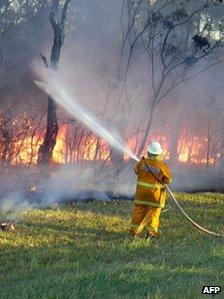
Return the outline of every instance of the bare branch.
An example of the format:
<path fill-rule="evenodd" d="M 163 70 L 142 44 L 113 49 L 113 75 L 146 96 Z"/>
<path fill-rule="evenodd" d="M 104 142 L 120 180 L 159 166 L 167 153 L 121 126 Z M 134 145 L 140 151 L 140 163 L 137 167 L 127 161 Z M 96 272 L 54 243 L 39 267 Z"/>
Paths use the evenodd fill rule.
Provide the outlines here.
<path fill-rule="evenodd" d="M 59 10 L 59 0 L 52 0 L 52 4 L 50 10 L 49 19 L 55 33 L 56 32 L 57 32 L 59 28 L 58 18 Z"/>
<path fill-rule="evenodd" d="M 0 68 L 2 66 L 3 60 L 3 53 L 1 47 L 0 49 Z"/>
<path fill-rule="evenodd" d="M 41 57 L 44 64 L 48 69 L 49 65 L 46 57 L 40 53 L 39 52 L 40 57 Z"/>
<path fill-rule="evenodd" d="M 66 16 L 69 4 L 71 1 L 72 0 L 66 0 L 63 7 L 62 11 L 61 20 L 61 30 L 63 31 L 65 26 L 66 20 Z"/>

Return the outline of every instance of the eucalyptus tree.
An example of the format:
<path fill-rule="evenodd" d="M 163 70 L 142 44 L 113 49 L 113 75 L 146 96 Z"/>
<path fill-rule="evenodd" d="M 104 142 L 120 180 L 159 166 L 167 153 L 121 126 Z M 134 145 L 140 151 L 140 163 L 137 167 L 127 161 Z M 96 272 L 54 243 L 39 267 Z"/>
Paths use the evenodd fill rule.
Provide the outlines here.
<path fill-rule="evenodd" d="M 18 29 L 22 26 L 29 24 L 39 16 L 41 16 L 45 10 L 49 8 L 49 1 L 43 0 L 35 0 L 31 1 L 25 0 L 2 0 L 0 3 L 0 67 L 3 61 L 3 55 L 4 51 L 1 46 L 2 41 L 7 35 L 10 31 L 14 29 Z"/>
<path fill-rule="evenodd" d="M 48 62 L 46 57 L 41 54 L 42 60 L 46 67 L 50 67 L 54 69 L 57 69 L 60 57 L 62 47 L 64 42 L 65 34 L 65 29 L 67 14 L 68 7 L 71 0 L 66 0 L 62 6 L 61 8 L 60 3 L 59 0 L 52 0 L 49 17 L 50 23 L 53 29 L 54 36 L 52 50 L 51 49 L 50 65 Z M 58 133 L 58 129 L 57 112 L 56 114 L 57 107 L 56 103 L 52 97 L 48 97 L 47 123 L 47 126 L 44 138 L 43 144 L 40 146 L 38 154 L 38 164 L 49 164 L 51 160 L 54 147 L 56 143 L 57 133 Z"/>
<path fill-rule="evenodd" d="M 169 95 L 179 85 L 194 78 L 206 70 L 223 61 L 223 51 L 224 27 L 223 23 L 224 7 L 221 1 L 209 0 L 201 1 L 187 0 L 183 1 L 159 0 L 124 0 L 121 12 L 122 40 L 120 66 L 120 80 L 126 82 L 130 71 L 133 71 L 133 64 L 138 58 L 137 52 L 141 52 L 147 69 L 148 77 L 147 84 L 151 92 L 148 97 L 147 102 L 141 122 L 144 127 L 144 132 L 138 150 L 139 155 L 144 148 L 152 124 L 154 113 L 156 108 L 162 101 L 167 100 Z"/>
<path fill-rule="evenodd" d="M 9 94 L 13 92 L 18 86 L 15 86 L 15 81 L 19 81 L 19 75 L 24 71 L 24 67 L 21 63 L 20 65 L 21 55 L 24 55 L 24 49 L 18 56 L 18 44 L 21 49 L 23 48 L 22 39 L 23 31 L 25 26 L 31 28 L 31 23 L 44 14 L 49 7 L 49 1 L 45 0 L 35 0 L 31 1 L 25 0 L 1 0 L 0 3 L 0 65 L 1 69 L 0 78 L 0 100 L 1 108 L 0 131 L 1 159 L 4 164 L 10 162 L 10 156 L 11 144 L 13 140 L 12 132 L 9 128 L 13 121 L 13 120 L 8 117 L 8 112 L 7 103 L 10 98 Z M 12 103 L 12 105 L 15 113 L 15 107 Z"/>

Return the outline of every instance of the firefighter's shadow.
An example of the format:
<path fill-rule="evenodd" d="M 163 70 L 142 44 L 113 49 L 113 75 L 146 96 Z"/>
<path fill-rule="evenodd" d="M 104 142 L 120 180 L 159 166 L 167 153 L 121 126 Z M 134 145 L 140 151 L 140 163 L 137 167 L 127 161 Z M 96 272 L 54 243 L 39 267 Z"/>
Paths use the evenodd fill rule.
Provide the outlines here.
<path fill-rule="evenodd" d="M 101 202 L 101 205 L 96 206 L 94 205 L 94 201 L 89 203 L 78 205 L 76 207 L 77 210 L 83 212 L 90 212 L 96 214 L 100 214 L 104 216 L 112 217 L 113 216 L 117 216 L 123 218 L 129 216 L 133 209 L 133 200 L 115 200 L 117 201 L 105 202 Z"/>
<path fill-rule="evenodd" d="M 28 234 L 36 235 L 35 234 L 39 235 L 41 231 L 43 234 L 47 233 L 62 234 L 66 234 L 71 238 L 81 237 L 88 238 L 89 241 L 102 240 L 106 240 L 104 241 L 111 240 L 120 240 L 124 239 L 125 235 L 126 237 L 128 232 L 124 231 L 121 232 L 114 229 L 109 230 L 101 225 L 97 227 L 78 226 L 75 225 L 77 224 L 71 225 L 60 223 L 35 223 L 35 227 L 34 228 L 32 224 L 30 228 L 31 229 L 29 233 L 29 225 L 27 226 L 28 228 Z"/>

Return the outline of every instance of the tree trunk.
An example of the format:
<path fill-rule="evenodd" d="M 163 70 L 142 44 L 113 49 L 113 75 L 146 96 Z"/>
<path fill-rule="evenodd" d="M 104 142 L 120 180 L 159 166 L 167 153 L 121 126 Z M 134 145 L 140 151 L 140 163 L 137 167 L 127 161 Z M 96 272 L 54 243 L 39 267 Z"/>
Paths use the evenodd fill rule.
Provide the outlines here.
<path fill-rule="evenodd" d="M 147 125 L 145 132 L 143 136 L 143 138 L 139 147 L 139 149 L 137 155 L 140 156 L 141 156 L 143 151 L 146 144 L 149 133 L 152 123 L 155 109 L 153 105 L 152 104 L 149 117 Z"/>
<path fill-rule="evenodd" d="M 110 157 L 112 164 L 115 168 L 117 173 L 123 168 L 123 162 L 124 154 L 119 152 L 120 151 L 115 150 L 113 147 L 109 147 L 110 151 Z"/>
<path fill-rule="evenodd" d="M 56 143 L 56 141 L 58 130 L 57 116 L 56 113 L 57 108 L 56 104 L 52 98 L 48 96 L 48 101 L 47 122 L 47 126 L 44 138 L 43 144 L 40 146 L 38 154 L 38 164 L 49 164 L 51 160 L 54 147 Z"/>
<path fill-rule="evenodd" d="M 211 131 L 210 127 L 211 129 L 211 121 L 210 119 L 208 124 L 207 131 L 207 142 L 206 157 L 206 166 L 207 170 L 209 168 L 210 156 L 211 140 L 210 131 Z"/>
<path fill-rule="evenodd" d="M 170 163 L 174 164 L 175 166 L 179 161 L 178 143 L 179 142 L 181 130 L 181 119 L 179 116 L 178 119 L 175 119 L 175 124 L 174 122 L 175 127 L 172 130 L 171 142 L 169 151 L 170 157 Z"/>
<path fill-rule="evenodd" d="M 2 160 L 2 164 L 6 166 L 9 164 L 10 150 L 11 141 L 12 139 L 9 132 L 5 127 L 4 129 L 3 127 L 2 132 L 3 148 L 1 160 Z"/>
<path fill-rule="evenodd" d="M 180 128 L 178 125 L 173 132 L 171 139 L 170 150 L 170 163 L 174 164 L 175 166 L 179 161 L 178 144 L 178 143 L 180 136 Z"/>
<path fill-rule="evenodd" d="M 223 117 L 222 126 L 223 126 L 222 128 L 221 137 L 220 146 L 221 144 L 220 149 L 220 154 L 218 166 L 219 168 L 219 172 L 223 172 L 224 170 L 224 119 Z"/>
<path fill-rule="evenodd" d="M 125 114 L 125 110 L 124 107 L 121 107 L 121 118 L 117 119 L 114 119 L 115 129 L 118 134 L 119 132 L 121 144 L 125 142 L 125 136 L 127 128 L 126 118 L 122 116 L 126 115 Z M 110 157 L 112 164 L 115 168 L 117 174 L 120 172 L 123 167 L 124 159 L 124 153 L 121 152 L 113 148 L 113 146 L 109 146 L 110 153 Z"/>
<path fill-rule="evenodd" d="M 52 157 L 53 150 L 56 143 L 57 135 L 58 131 L 57 112 L 57 107 L 56 103 L 53 98 L 49 97 L 48 98 L 47 123 L 47 126 L 45 134 L 43 143 L 40 147 L 38 153 L 38 164 L 50 164 Z M 51 10 L 49 15 L 49 19 L 53 29 L 54 33 L 54 39 L 52 48 L 51 53 L 51 62 L 50 66 L 54 69 L 57 69 L 60 57 L 61 50 L 64 40 L 64 30 L 66 19 L 66 14 L 70 0 L 66 1 L 63 7 L 61 17 L 59 21 L 59 0 L 52 0 Z M 44 62 L 46 67 L 48 67 L 48 63 L 45 57 L 41 56 Z"/>
<path fill-rule="evenodd" d="M 206 157 L 206 169 L 210 168 L 209 167 L 210 157 L 210 137 L 208 136 L 207 146 Z"/>

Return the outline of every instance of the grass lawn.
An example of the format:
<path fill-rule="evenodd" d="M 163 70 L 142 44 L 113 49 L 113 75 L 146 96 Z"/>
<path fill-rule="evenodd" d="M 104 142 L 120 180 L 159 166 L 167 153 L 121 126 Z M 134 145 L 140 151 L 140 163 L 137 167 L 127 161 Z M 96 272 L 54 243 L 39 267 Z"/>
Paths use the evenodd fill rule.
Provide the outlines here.
<path fill-rule="evenodd" d="M 83 204 L 60 206 L 56 209 L 48 209 L 17 212 L 19 230 L 15 232 L 0 232 L 0 299 L 55 298 L 159 298 L 210 298 L 209 294 L 201 296 L 202 285 L 221 285 L 222 293 L 216 298 L 224 298 L 224 239 L 215 238 L 199 232 L 177 211 L 172 201 L 167 204 L 168 211 L 162 214 L 160 228 L 163 234 L 159 239 L 153 240 L 147 243 L 143 237 L 133 241 L 128 235 L 129 223 L 133 202 L 125 201 L 106 203 L 97 201 Z M 201 224 L 211 229 L 220 231 L 224 224 L 224 194 L 205 193 L 201 194 L 190 194 L 178 193 L 177 197 L 190 216 Z M 0 218 L 7 217 L 2 211 Z"/>

